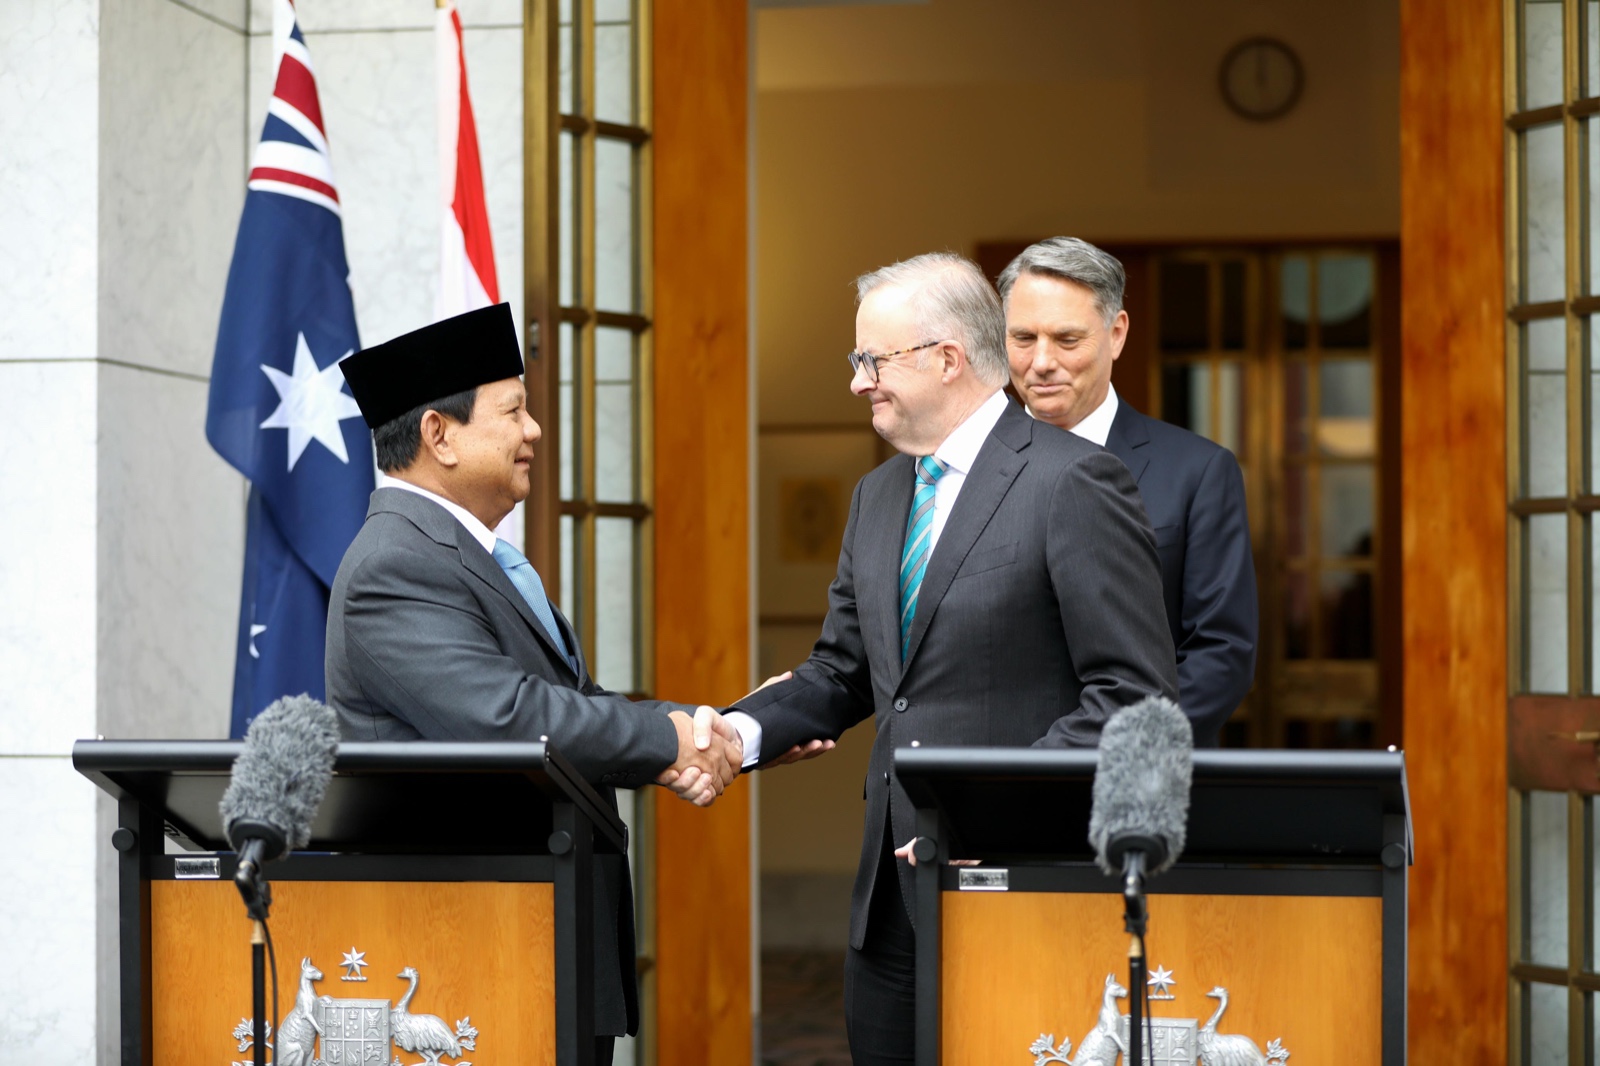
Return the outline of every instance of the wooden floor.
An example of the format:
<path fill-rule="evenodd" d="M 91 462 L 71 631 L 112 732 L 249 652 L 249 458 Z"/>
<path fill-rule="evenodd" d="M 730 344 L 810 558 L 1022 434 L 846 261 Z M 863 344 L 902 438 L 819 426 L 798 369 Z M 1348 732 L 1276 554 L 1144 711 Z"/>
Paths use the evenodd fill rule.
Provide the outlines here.
<path fill-rule="evenodd" d="M 843 952 L 767 951 L 762 953 L 762 1066 L 850 1066 L 843 1014 Z"/>

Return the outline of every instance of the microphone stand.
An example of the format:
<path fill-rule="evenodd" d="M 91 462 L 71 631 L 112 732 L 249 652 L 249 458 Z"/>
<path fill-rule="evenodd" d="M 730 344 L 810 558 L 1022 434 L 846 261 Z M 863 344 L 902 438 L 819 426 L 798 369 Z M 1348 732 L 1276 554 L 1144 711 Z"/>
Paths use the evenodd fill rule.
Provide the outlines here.
<path fill-rule="evenodd" d="M 252 982 L 253 1044 L 254 1066 L 267 1066 L 266 1049 L 266 952 L 268 937 L 266 925 L 271 905 L 270 885 L 262 870 L 268 845 L 259 838 L 249 838 L 239 850 L 239 861 L 234 880 L 246 906 L 247 915 L 252 921 L 251 956 Z"/>
<path fill-rule="evenodd" d="M 1143 1049 L 1143 996 L 1146 985 L 1147 961 L 1144 954 L 1143 941 L 1148 926 L 1148 912 L 1143 883 L 1146 857 L 1142 850 L 1128 850 L 1123 859 L 1125 921 L 1125 931 L 1131 935 L 1129 951 L 1129 1034 L 1127 1062 L 1135 1066 L 1144 1066 Z"/>

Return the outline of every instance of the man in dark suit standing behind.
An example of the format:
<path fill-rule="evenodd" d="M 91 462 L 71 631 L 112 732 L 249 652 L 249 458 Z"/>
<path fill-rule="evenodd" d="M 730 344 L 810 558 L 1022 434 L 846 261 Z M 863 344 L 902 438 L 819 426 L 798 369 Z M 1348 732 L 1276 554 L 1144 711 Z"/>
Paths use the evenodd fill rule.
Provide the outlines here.
<path fill-rule="evenodd" d="M 1241 470 L 1231 451 L 1186 430 L 1146 416 L 1119 398 L 1111 383 L 1112 365 L 1123 349 L 1130 320 L 1122 305 L 1125 279 L 1119 260 L 1077 238 L 1056 237 L 1032 245 L 1008 265 L 998 281 L 1006 313 L 1006 339 L 1012 383 L 1033 416 L 1101 445 L 1123 461 L 1136 481 L 1156 539 L 1167 619 L 1177 656 L 1180 705 L 1192 721 L 1196 745 L 1215 745 L 1223 726 L 1252 686 L 1258 635 L 1258 608 L 1254 567 Z"/>
<path fill-rule="evenodd" d="M 738 736 L 713 710 L 656 701 L 631 701 L 594 684 L 573 629 L 547 599 L 540 577 L 520 551 L 491 532 L 530 491 L 528 466 L 541 431 L 527 410 L 520 348 L 509 306 L 502 304 L 447 319 L 345 359 L 340 366 L 374 438 L 381 478 L 362 528 L 348 549 L 331 590 L 325 663 L 329 698 L 346 740 L 546 740 L 615 808 L 614 787 L 636 788 L 655 780 L 702 806 L 711 803 L 743 763 Z M 611 1063 L 614 1037 L 638 1031 L 638 1000 L 630 881 L 625 855 L 595 855 L 595 1062 Z"/>
<path fill-rule="evenodd" d="M 1173 651 L 1162 608 L 1154 541 L 1126 467 L 1097 446 L 1033 421 L 1002 392 L 1007 373 L 1000 302 L 981 270 L 958 256 L 934 253 L 881 269 L 859 279 L 851 390 L 871 403 L 874 428 L 901 453 L 862 479 L 854 493 L 822 633 L 807 662 L 739 702 L 728 718 L 745 736 L 746 761 L 787 753 L 796 744 L 831 739 L 871 715 L 878 726 L 865 789 L 866 813 L 860 862 L 852 897 L 845 995 L 849 1041 L 856 1066 L 913 1061 L 915 944 L 907 856 L 913 832 L 913 808 L 892 770 L 893 748 L 918 745 L 1095 747 L 1103 724 L 1116 710 L 1150 695 L 1177 693 Z"/>

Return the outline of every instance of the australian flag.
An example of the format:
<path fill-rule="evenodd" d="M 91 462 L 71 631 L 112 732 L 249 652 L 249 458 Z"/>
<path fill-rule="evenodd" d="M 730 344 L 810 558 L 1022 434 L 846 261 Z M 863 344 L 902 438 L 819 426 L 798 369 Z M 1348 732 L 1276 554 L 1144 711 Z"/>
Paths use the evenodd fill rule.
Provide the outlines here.
<path fill-rule="evenodd" d="M 361 526 L 374 481 L 371 438 L 336 364 L 360 346 L 349 284 L 340 210 L 311 60 L 290 0 L 274 0 L 275 84 L 260 142 L 256 147 L 224 300 L 212 372 L 206 432 L 212 446 L 250 481 L 247 536 L 230 735 L 240 738 L 252 717 L 282 695 L 305 693 L 324 699 L 324 644 L 329 591 L 343 554 Z"/>

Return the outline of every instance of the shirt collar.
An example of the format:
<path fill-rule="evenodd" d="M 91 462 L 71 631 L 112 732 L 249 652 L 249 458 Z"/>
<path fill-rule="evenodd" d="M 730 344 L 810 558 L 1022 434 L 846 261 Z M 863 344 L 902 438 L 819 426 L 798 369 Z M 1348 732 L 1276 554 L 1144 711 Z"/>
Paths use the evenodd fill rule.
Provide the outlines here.
<path fill-rule="evenodd" d="M 380 472 L 376 487 L 398 489 L 412 493 L 432 501 L 442 507 L 455 517 L 484 549 L 492 555 L 497 538 L 494 533 L 469 511 L 457 504 L 413 483 Z"/>
<path fill-rule="evenodd" d="M 1097 408 L 1072 428 L 1071 432 L 1100 446 L 1105 448 L 1111 427 L 1119 407 L 1119 400 L 1115 388 L 1108 383 L 1107 396 Z"/>
<path fill-rule="evenodd" d="M 997 423 L 1009 401 L 1003 389 L 994 393 L 947 436 L 934 454 L 942 463 L 964 475 L 971 469 L 982 446 Z"/>

